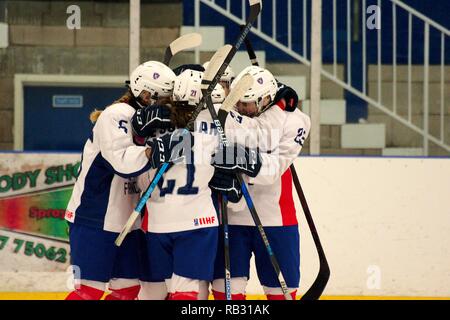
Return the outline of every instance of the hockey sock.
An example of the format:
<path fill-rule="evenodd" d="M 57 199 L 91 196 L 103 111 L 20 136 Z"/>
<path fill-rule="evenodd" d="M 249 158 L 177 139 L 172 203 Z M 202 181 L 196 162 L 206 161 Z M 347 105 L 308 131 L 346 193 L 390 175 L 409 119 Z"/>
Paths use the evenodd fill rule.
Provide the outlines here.
<path fill-rule="evenodd" d="M 81 286 L 77 289 L 68 294 L 68 296 L 64 299 L 67 300 L 100 300 L 102 297 L 105 291 L 84 285 L 79 285 Z"/>
<path fill-rule="evenodd" d="M 136 285 L 136 286 L 119 289 L 110 289 L 112 292 L 105 297 L 105 300 L 136 300 L 137 297 L 139 293 L 140 287 L 140 285 Z"/>
<path fill-rule="evenodd" d="M 285 298 L 283 294 L 266 294 L 267 300 L 285 300 Z M 296 290 L 290 293 L 290 296 L 291 294 L 293 300 L 296 300 Z"/>
<path fill-rule="evenodd" d="M 167 300 L 198 300 L 198 292 L 193 291 L 191 292 L 180 292 L 170 293 L 169 295 L 169 299 Z"/>

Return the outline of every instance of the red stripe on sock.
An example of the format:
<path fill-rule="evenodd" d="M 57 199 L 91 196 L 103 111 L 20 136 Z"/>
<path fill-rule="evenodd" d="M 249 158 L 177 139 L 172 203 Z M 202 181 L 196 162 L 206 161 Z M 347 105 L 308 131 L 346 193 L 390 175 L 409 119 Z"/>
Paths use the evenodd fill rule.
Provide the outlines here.
<path fill-rule="evenodd" d="M 142 286 L 138 285 L 136 286 L 119 289 L 109 289 L 113 292 L 112 293 L 107 295 L 104 300 L 136 300 L 137 297 L 139 293 L 141 287 Z"/>
<path fill-rule="evenodd" d="M 100 300 L 104 293 L 104 291 L 91 287 L 85 285 L 81 285 L 79 288 L 69 293 L 65 300 Z"/>
<path fill-rule="evenodd" d="M 198 292 L 177 292 L 173 293 L 170 293 L 168 301 L 169 300 L 198 300 Z"/>
<path fill-rule="evenodd" d="M 215 300 L 226 300 L 226 296 L 225 293 L 213 290 L 212 289 L 213 295 Z M 246 298 L 245 294 L 232 294 L 231 297 L 232 300 L 246 300 Z"/>
<path fill-rule="evenodd" d="M 277 295 L 272 295 L 268 294 L 267 296 L 266 294 L 267 300 L 285 300 L 285 298 L 283 294 Z M 296 300 L 296 290 L 290 293 L 292 300 Z"/>

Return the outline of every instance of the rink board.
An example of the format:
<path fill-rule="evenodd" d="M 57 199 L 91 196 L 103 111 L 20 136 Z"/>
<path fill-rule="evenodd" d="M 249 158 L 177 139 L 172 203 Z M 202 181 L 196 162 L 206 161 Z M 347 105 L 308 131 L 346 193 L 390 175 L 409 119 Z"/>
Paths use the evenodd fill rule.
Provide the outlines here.
<path fill-rule="evenodd" d="M 331 267 L 331 277 L 323 298 L 360 298 L 395 297 L 399 298 L 418 297 L 450 297 L 450 249 L 447 245 L 450 241 L 450 201 L 448 195 L 450 188 L 450 159 L 321 157 L 300 157 L 295 163 L 307 200 Z M 67 240 L 47 225 L 60 223 L 60 218 L 46 215 L 46 227 L 24 224 L 16 225 L 17 229 L 0 230 L 0 236 L 9 237 L 9 241 L 0 252 L 0 291 L 17 293 L 0 293 L 0 299 L 11 297 L 33 298 L 57 298 L 67 292 L 70 275 L 67 271 L 68 261 L 56 263 L 53 252 L 64 248 L 68 251 Z M 46 177 L 45 173 L 49 167 L 76 166 L 80 154 L 45 155 L 41 154 L 3 154 L 0 163 L 1 175 L 17 176 L 16 190 L 10 189 L 10 194 L 0 194 L 0 200 L 40 195 L 46 188 L 53 192 L 69 188 L 74 181 L 69 181 L 70 173 L 51 185 L 45 185 Z M 300 292 L 305 292 L 315 279 L 318 269 L 318 258 L 294 188 L 294 194 L 300 226 L 301 242 L 301 281 Z M 251 277 L 247 291 L 255 298 L 262 298 L 262 289 L 257 280 L 256 273 L 252 264 Z M 17 186 L 23 184 L 17 174 L 40 169 L 34 188 L 30 181 L 19 190 Z M 30 219 L 30 209 L 20 207 Z M 22 240 L 23 244 L 18 252 L 14 252 Z M 25 253 L 27 241 L 33 243 Z M 5 217 L 5 212 L 1 212 L 1 217 Z"/>
<path fill-rule="evenodd" d="M 390 158 L 318 157 L 301 157 L 295 163 L 306 197 L 331 268 L 331 277 L 324 295 L 450 297 L 450 226 L 450 158 Z M 305 291 L 312 283 L 318 270 L 318 259 L 307 224 L 299 210 L 301 241 L 301 293 Z M 294 196 L 297 208 L 301 208 L 298 197 Z"/>

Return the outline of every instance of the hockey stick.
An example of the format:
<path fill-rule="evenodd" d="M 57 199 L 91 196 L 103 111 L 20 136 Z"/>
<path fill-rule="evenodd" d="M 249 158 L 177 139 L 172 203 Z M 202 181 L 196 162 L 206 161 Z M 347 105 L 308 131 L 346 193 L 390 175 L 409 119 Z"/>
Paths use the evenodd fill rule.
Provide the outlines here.
<path fill-rule="evenodd" d="M 228 224 L 227 199 L 226 195 L 222 195 L 219 200 L 221 207 L 221 213 L 223 230 L 224 242 L 224 260 L 225 278 L 224 285 L 226 300 L 232 300 L 231 287 L 231 269 L 230 265 L 229 234 Z"/>
<path fill-rule="evenodd" d="M 224 194 L 220 199 L 219 198 L 221 206 L 222 221 L 224 240 L 224 245 L 225 279 L 225 294 L 227 300 L 232 300 L 231 289 L 230 255 L 229 242 L 228 220 L 227 203 L 228 203 L 227 198 Z M 253 82 L 253 78 L 249 75 L 244 75 L 237 83 L 226 98 L 222 104 L 221 109 L 229 112 L 251 86 Z"/>
<path fill-rule="evenodd" d="M 315 280 L 311 286 L 304 295 L 303 294 L 300 300 L 318 300 L 325 288 L 330 277 L 330 268 L 320 241 L 319 236 L 307 203 L 304 193 L 300 184 L 300 182 L 293 164 L 290 166 L 294 183 L 296 189 L 309 227 L 316 247 L 319 258 L 320 265 L 318 274 Z"/>
<path fill-rule="evenodd" d="M 166 49 L 164 58 L 163 63 L 168 66 L 173 56 L 179 52 L 196 47 L 201 45 L 202 41 L 202 36 L 198 33 L 190 33 L 179 37 L 170 44 Z"/>
<path fill-rule="evenodd" d="M 286 300 L 292 300 L 292 298 L 288 291 L 286 284 L 278 263 L 269 242 L 246 186 L 241 175 L 237 174 L 236 176 L 242 188 L 243 194 L 252 217 L 259 231 L 268 253 L 272 264 L 277 275 L 282 290 Z M 249 0 L 250 8 L 250 13 L 247 22 L 240 35 L 235 45 L 233 46 L 216 75 L 212 81 L 208 81 L 204 78 L 202 81 L 202 91 L 207 91 L 212 92 L 213 89 L 238 49 L 244 40 L 254 22 L 261 11 L 261 0 Z M 193 118 L 188 125 L 189 130 L 193 130 L 195 119 L 202 110 L 205 102 L 210 113 L 219 135 L 220 140 L 223 145 L 227 147 L 228 143 L 222 125 L 211 101 L 210 96 L 203 94 L 203 97 L 193 114 Z M 219 117 L 225 118 L 228 112 L 221 108 L 219 111 Z"/>
<path fill-rule="evenodd" d="M 200 46 L 202 42 L 202 36 L 197 33 L 190 33 L 179 37 L 170 43 L 170 45 L 166 48 L 165 55 L 163 62 L 168 67 L 173 56 L 182 51 Z M 127 85 L 131 84 L 129 80 L 125 81 Z"/>
<path fill-rule="evenodd" d="M 294 165 L 291 163 L 290 168 L 294 184 L 303 209 L 304 214 L 306 219 L 314 241 L 319 258 L 320 264 L 318 275 L 311 286 L 301 298 L 301 300 L 318 300 L 326 286 L 330 276 L 330 268 L 320 241 L 318 233 L 311 214 Z M 251 43 L 249 38 L 247 36 L 245 43 L 248 55 L 251 61 L 252 65 L 257 66 L 259 65 L 257 59 L 256 54 Z M 242 24 L 240 28 L 243 28 Z"/>
<path fill-rule="evenodd" d="M 158 169 L 157 173 L 152 180 L 150 184 L 139 201 L 138 204 L 132 213 L 118 236 L 115 241 L 116 246 L 120 246 L 128 233 L 129 233 L 135 222 L 140 215 L 140 213 L 162 176 L 167 169 L 170 163 L 163 163 Z M 215 75 L 221 64 L 225 59 L 231 48 L 231 46 L 227 45 L 218 50 L 214 55 L 208 67 L 205 71 L 203 78 L 207 81 L 212 79 Z M 205 93 L 207 96 L 211 94 L 212 90 Z"/>
<path fill-rule="evenodd" d="M 250 8 L 250 12 L 246 22 L 245 26 L 241 32 L 236 42 L 229 52 L 222 65 L 215 76 L 209 83 L 208 91 L 212 92 L 215 87 L 216 86 L 225 70 L 234 56 L 236 52 L 241 45 L 248 33 L 253 23 L 256 19 L 260 13 L 262 8 L 261 0 L 249 0 Z M 204 107 L 206 101 L 204 95 L 199 104 L 193 113 L 191 120 L 188 124 L 189 131 L 194 129 L 195 120 L 198 115 Z"/>

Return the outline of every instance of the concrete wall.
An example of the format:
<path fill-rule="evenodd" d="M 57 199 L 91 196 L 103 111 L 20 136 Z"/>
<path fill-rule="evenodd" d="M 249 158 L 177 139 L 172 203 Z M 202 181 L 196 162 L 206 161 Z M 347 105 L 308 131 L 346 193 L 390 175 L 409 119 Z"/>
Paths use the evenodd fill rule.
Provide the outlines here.
<path fill-rule="evenodd" d="M 128 1 L 115 2 L 93 1 L 0 1 L 0 17 L 9 24 L 9 47 L 0 50 L 0 150 L 13 149 L 13 100 L 14 88 L 13 79 L 15 73 L 48 74 L 119 75 L 128 73 L 128 41 L 129 7 Z M 182 2 L 172 1 L 142 1 L 141 22 L 141 60 L 162 59 L 166 45 L 179 36 L 179 27 L 182 22 Z M 69 16 L 66 12 L 66 8 L 74 3 L 81 8 L 81 30 L 69 30 L 66 26 L 66 21 Z M 174 65 L 186 58 L 186 54 L 174 59 Z"/>

